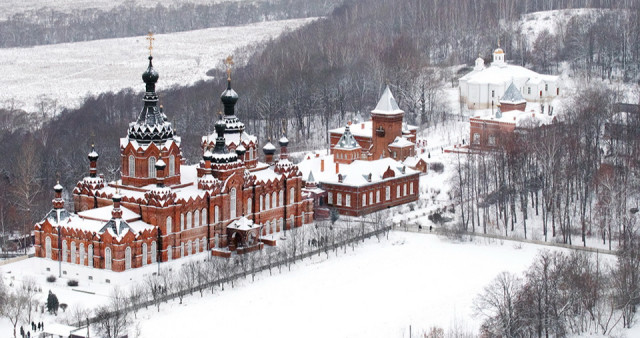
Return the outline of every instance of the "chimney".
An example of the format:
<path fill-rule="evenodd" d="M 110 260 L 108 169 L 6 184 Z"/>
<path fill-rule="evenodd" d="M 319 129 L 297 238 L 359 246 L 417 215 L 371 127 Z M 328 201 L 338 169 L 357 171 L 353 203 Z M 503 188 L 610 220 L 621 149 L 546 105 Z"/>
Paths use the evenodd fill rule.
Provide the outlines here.
<path fill-rule="evenodd" d="M 320 171 L 323 172 L 324 172 L 324 159 L 321 159 L 320 166 Z"/>
<path fill-rule="evenodd" d="M 121 196 L 117 193 L 113 195 L 112 199 L 113 203 L 112 218 L 116 219 L 121 218 L 122 218 L 122 211 L 120 208 Z"/>
<path fill-rule="evenodd" d="M 56 209 L 63 209 L 64 207 L 64 200 L 62 199 L 62 195 L 63 187 L 58 183 L 54 186 L 54 190 L 55 196 L 53 200 L 52 199 L 53 208 Z"/>
<path fill-rule="evenodd" d="M 361 125 L 361 129 L 365 129 L 365 124 L 364 121 Z"/>
<path fill-rule="evenodd" d="M 339 163 L 335 163 L 335 172 L 338 173 L 340 172 L 339 165 Z"/>
<path fill-rule="evenodd" d="M 342 174 L 338 174 L 338 179 L 339 183 L 342 183 L 343 182 L 343 178 L 344 178 Z"/>

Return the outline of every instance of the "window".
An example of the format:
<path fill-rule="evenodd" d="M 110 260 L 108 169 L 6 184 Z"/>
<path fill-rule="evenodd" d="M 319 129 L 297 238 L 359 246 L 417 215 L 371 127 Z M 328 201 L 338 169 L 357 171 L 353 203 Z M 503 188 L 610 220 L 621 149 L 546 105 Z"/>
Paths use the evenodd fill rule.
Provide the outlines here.
<path fill-rule="evenodd" d="M 142 266 L 148 265 L 147 264 L 148 254 L 147 245 L 148 244 L 144 243 L 142 245 Z"/>
<path fill-rule="evenodd" d="M 127 247 L 125 251 L 125 270 L 127 270 L 131 269 L 132 252 L 130 247 Z"/>
<path fill-rule="evenodd" d="M 414 187 L 413 183 L 414 182 L 410 183 L 410 194 L 414 194 Z"/>
<path fill-rule="evenodd" d="M 72 241 L 71 244 L 71 253 L 70 260 L 68 260 L 72 263 L 76 263 L 76 243 Z"/>
<path fill-rule="evenodd" d="M 401 196 L 401 189 L 400 185 L 398 185 L 396 191 L 396 198 L 400 198 Z"/>
<path fill-rule="evenodd" d="M 156 263 L 157 250 L 157 246 L 156 242 L 152 242 L 151 247 L 151 263 Z"/>
<path fill-rule="evenodd" d="M 260 195 L 259 205 L 259 209 L 258 212 L 262 211 L 263 209 L 264 211 L 264 199 L 262 195 Z"/>
<path fill-rule="evenodd" d="M 406 196 L 407 194 L 407 186 L 406 182 L 403 186 L 403 195 Z"/>
<path fill-rule="evenodd" d="M 548 91 L 548 84 L 545 84 L 545 91 Z"/>
<path fill-rule="evenodd" d="M 346 194 L 345 197 L 345 205 L 348 207 L 352 206 L 351 205 L 351 196 L 350 194 Z"/>
<path fill-rule="evenodd" d="M 184 214 L 181 214 L 180 217 L 180 230 L 183 231 L 185 230 L 185 227 Z"/>
<path fill-rule="evenodd" d="M 79 264 L 81 265 L 85 265 L 85 250 L 84 243 L 80 243 L 79 250 Z"/>
<path fill-rule="evenodd" d="M 167 261 L 171 261 L 173 259 L 172 254 L 173 256 L 172 251 L 172 247 L 170 244 L 167 248 Z"/>
<path fill-rule="evenodd" d="M 277 202 L 277 193 L 275 192 L 272 193 L 272 197 L 271 201 L 272 199 L 273 208 L 277 208 L 278 207 Z"/>
<path fill-rule="evenodd" d="M 557 88 L 556 91 L 556 95 L 559 95 L 559 88 Z"/>
<path fill-rule="evenodd" d="M 267 193 L 265 196 L 265 210 L 269 210 L 270 208 L 270 195 Z"/>
<path fill-rule="evenodd" d="M 168 216 L 166 220 L 166 234 L 168 234 L 172 233 L 172 220 L 171 216 Z"/>
<path fill-rule="evenodd" d="M 295 203 L 295 199 L 296 195 L 295 192 L 295 188 L 292 187 L 290 190 L 290 196 L 289 194 L 290 200 L 290 204 L 294 204 Z"/>
<path fill-rule="evenodd" d="M 391 191 L 390 186 L 386 186 L 385 189 L 385 200 L 390 200 L 391 196 Z"/>
<path fill-rule="evenodd" d="M 170 155 L 169 158 L 169 176 L 174 176 L 175 174 L 175 157 L 174 155 Z"/>
<path fill-rule="evenodd" d="M 135 177 L 135 157 L 132 155 L 130 155 L 128 159 L 128 173 L 129 177 Z"/>
<path fill-rule="evenodd" d="M 190 210 L 186 215 L 186 229 L 190 229 L 192 226 L 192 213 Z"/>
<path fill-rule="evenodd" d="M 362 195 L 362 206 L 365 207 L 366 205 L 366 201 L 367 197 L 366 193 Z"/>
<path fill-rule="evenodd" d="M 183 241 L 180 245 L 180 254 L 179 258 L 181 257 L 185 257 L 185 244 Z"/>
<path fill-rule="evenodd" d="M 253 160 L 253 149 L 249 149 L 248 154 L 249 152 L 249 160 Z"/>
<path fill-rule="evenodd" d="M 204 236 L 201 240 L 201 251 L 203 251 L 203 253 L 206 249 L 206 239 Z"/>
<path fill-rule="evenodd" d="M 342 206 L 342 195 L 341 193 L 337 193 L 336 198 L 336 204 L 340 206 L 341 204 Z"/>
<path fill-rule="evenodd" d="M 214 209 L 214 222 L 217 223 L 219 222 L 220 217 L 219 210 L 219 206 L 216 205 Z"/>
<path fill-rule="evenodd" d="M 381 201 L 380 190 L 377 190 L 376 193 L 376 203 L 380 203 Z"/>
<path fill-rule="evenodd" d="M 495 97 L 495 90 L 492 90 L 491 93 L 491 97 Z"/>
<path fill-rule="evenodd" d="M 199 210 L 195 210 L 194 213 L 193 219 L 194 227 L 198 227 L 200 226 L 199 221 L 200 223 L 200 215 Z"/>
<path fill-rule="evenodd" d="M 111 250 L 108 246 L 105 250 L 105 269 L 107 270 L 111 270 L 112 264 Z"/>
<path fill-rule="evenodd" d="M 237 198 L 236 189 L 234 188 L 232 188 L 230 192 L 230 219 L 232 219 L 236 217 L 237 216 L 236 209 L 236 196 Z"/>
<path fill-rule="evenodd" d="M 282 206 L 284 205 L 284 195 L 285 191 L 283 190 L 282 189 L 279 193 L 279 205 Z"/>
<path fill-rule="evenodd" d="M 156 176 L 156 171 L 155 166 L 156 162 L 156 158 L 152 156 L 152 157 L 149 158 L 148 165 L 148 170 L 149 178 L 155 178 Z"/>
<path fill-rule="evenodd" d="M 188 255 L 192 253 L 192 243 L 193 242 L 189 241 L 187 243 L 187 249 L 186 251 L 187 255 Z M 184 258 L 184 252 L 181 253 Z M 184 247 L 184 244 L 183 245 Z"/>
<path fill-rule="evenodd" d="M 46 258 L 51 259 L 52 257 L 52 252 L 51 239 L 50 237 L 46 237 L 45 242 Z"/>
<path fill-rule="evenodd" d="M 480 134 L 478 133 L 474 133 L 473 136 L 473 143 L 476 144 L 480 144 Z"/>
<path fill-rule="evenodd" d="M 207 209 L 205 208 L 203 208 L 201 212 L 201 219 L 202 217 L 201 225 L 205 226 L 206 225 L 208 224 L 207 213 Z"/>
<path fill-rule="evenodd" d="M 88 246 L 88 250 L 87 248 L 88 254 L 88 266 L 90 267 L 94 267 L 93 256 L 93 245 L 91 244 L 89 245 Z"/>
<path fill-rule="evenodd" d="M 333 204 L 333 194 L 332 192 L 328 192 L 328 204 Z"/>
<path fill-rule="evenodd" d="M 490 145 L 495 145 L 495 137 L 494 135 L 490 135 L 488 139 L 489 146 Z"/>
<path fill-rule="evenodd" d="M 194 254 L 198 252 L 198 242 L 196 238 L 193 242 L 192 246 L 191 253 Z"/>
<path fill-rule="evenodd" d="M 527 90 L 527 94 L 529 94 L 530 96 L 531 92 L 531 87 L 528 87 Z"/>
<path fill-rule="evenodd" d="M 65 262 L 67 261 L 67 244 L 66 240 L 63 240 L 62 243 L 62 261 Z"/>
<path fill-rule="evenodd" d="M 369 202 L 370 204 L 374 203 L 373 192 L 371 192 L 373 191 L 369 192 Z"/>
<path fill-rule="evenodd" d="M 247 203 L 247 214 L 251 214 L 252 212 L 252 199 L 250 198 L 248 198 Z"/>
<path fill-rule="evenodd" d="M 394 159 L 397 158 L 397 152 L 395 151 L 393 151 L 393 157 Z"/>

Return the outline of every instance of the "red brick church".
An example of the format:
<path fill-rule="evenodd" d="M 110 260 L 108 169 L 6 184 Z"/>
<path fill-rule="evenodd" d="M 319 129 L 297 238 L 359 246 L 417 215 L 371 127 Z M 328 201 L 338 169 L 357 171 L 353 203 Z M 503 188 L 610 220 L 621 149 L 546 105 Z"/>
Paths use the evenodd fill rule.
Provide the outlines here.
<path fill-rule="evenodd" d="M 106 183 L 102 175 L 98 175 L 98 153 L 92 149 L 88 156 L 90 162 L 89 175 L 78 182 L 73 192 L 75 214 L 67 211 L 62 198 L 63 186 L 56 185 L 52 209 L 43 220 L 35 225 L 35 256 L 103 269 L 122 271 L 161 261 L 165 262 L 205 251 L 228 257 L 231 251 L 242 253 L 263 248 L 263 236 L 313 222 L 313 200 L 302 196 L 303 183 L 302 174 L 288 159 L 286 150 L 288 142 L 284 136 L 280 143 L 281 152 L 279 160 L 267 164 L 258 162 L 258 142 L 256 137 L 245 132 L 245 125 L 235 116 L 235 105 L 239 96 L 231 87 L 230 71 L 227 88 L 220 97 L 225 111 L 215 125 L 215 133 L 202 137 L 202 159 L 197 165 L 187 165 L 182 157 L 181 142 L 160 106 L 155 88 L 159 75 L 153 66 L 150 55 L 148 69 L 141 75 L 146 87 L 143 99 L 143 108 L 135 122 L 130 123 L 126 136 L 120 139 L 121 180 Z M 272 156 L 276 149 L 269 143 L 263 150 Z"/>

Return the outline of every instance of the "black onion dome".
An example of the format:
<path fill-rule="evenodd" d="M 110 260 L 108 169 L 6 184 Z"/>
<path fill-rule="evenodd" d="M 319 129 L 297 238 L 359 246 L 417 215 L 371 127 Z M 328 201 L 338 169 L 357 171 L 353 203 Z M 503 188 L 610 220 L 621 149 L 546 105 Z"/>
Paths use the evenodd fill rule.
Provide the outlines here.
<path fill-rule="evenodd" d="M 159 73 L 153 68 L 152 61 L 153 57 L 149 55 L 149 65 L 147 69 L 142 75 L 142 80 L 147 84 L 154 84 L 158 81 L 159 77 Z"/>
<path fill-rule="evenodd" d="M 288 138 L 284 135 L 279 139 L 279 145 L 282 147 L 287 147 L 289 143 L 289 142 Z"/>
<path fill-rule="evenodd" d="M 244 158 L 244 156 L 246 153 L 246 149 L 241 143 L 235 150 L 235 151 L 239 158 Z"/>
<path fill-rule="evenodd" d="M 54 192 L 57 193 L 62 193 L 63 189 L 63 188 L 58 182 L 54 187 Z"/>
<path fill-rule="evenodd" d="M 223 136 L 226 130 L 226 124 L 224 120 L 222 119 L 220 119 L 216 121 L 215 128 L 216 134 L 219 136 L 217 137 Z"/>
<path fill-rule="evenodd" d="M 158 171 L 163 170 L 166 168 L 166 163 L 162 160 L 161 159 L 157 161 L 155 165 L 155 169 Z"/>
<path fill-rule="evenodd" d="M 221 100 L 223 104 L 230 104 L 235 105 L 239 98 L 237 93 L 232 89 L 230 80 L 228 80 L 228 84 L 227 88 L 221 95 Z"/>
<path fill-rule="evenodd" d="M 265 155 L 272 155 L 275 153 L 276 149 L 274 145 L 270 142 L 268 142 L 262 149 Z"/>
<path fill-rule="evenodd" d="M 99 155 L 95 150 L 95 148 L 92 144 L 92 149 L 90 153 L 87 156 L 90 161 L 93 162 L 97 161 L 99 159 Z"/>

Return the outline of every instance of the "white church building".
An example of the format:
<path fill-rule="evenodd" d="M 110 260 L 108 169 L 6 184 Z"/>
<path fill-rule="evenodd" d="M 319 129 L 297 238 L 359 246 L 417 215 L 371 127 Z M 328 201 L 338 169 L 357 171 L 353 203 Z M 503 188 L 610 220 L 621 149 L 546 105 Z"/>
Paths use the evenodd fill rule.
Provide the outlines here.
<path fill-rule="evenodd" d="M 556 97 L 560 95 L 560 85 L 558 76 L 540 74 L 520 66 L 506 64 L 505 59 L 505 53 L 500 47 L 493 52 L 493 61 L 490 66 L 486 67 L 482 58 L 476 58 L 474 70 L 459 79 L 459 90 L 460 102 L 466 104 L 469 110 L 487 109 L 497 105 L 511 83 L 515 85 L 527 102 L 549 103 Z"/>

